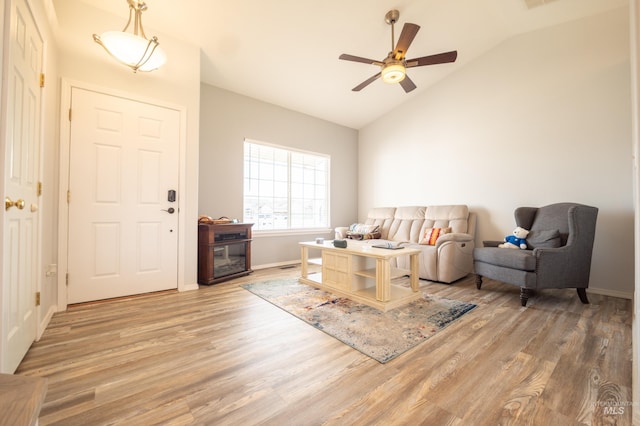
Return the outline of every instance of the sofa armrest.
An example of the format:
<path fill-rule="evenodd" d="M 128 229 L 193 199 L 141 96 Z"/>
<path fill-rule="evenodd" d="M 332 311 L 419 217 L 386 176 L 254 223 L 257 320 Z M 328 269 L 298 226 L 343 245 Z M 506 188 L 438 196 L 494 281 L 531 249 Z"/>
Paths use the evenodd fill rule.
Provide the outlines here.
<path fill-rule="evenodd" d="M 336 227 L 335 230 L 335 239 L 341 240 L 346 238 L 347 230 L 348 232 L 349 227 Z"/>
<path fill-rule="evenodd" d="M 447 233 L 449 234 L 444 234 L 439 237 L 437 241 L 436 245 L 440 245 L 444 243 L 449 241 L 458 242 L 470 242 L 474 239 L 472 235 L 465 233 Z"/>

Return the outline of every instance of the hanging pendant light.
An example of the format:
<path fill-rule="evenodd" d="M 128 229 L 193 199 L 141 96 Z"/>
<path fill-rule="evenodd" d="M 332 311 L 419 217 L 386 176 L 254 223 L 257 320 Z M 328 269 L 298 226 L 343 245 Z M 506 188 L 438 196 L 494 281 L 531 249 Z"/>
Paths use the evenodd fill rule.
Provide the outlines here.
<path fill-rule="evenodd" d="M 137 0 L 127 0 L 129 7 L 129 19 L 126 25 L 122 31 L 108 31 L 99 36 L 93 33 L 93 40 L 99 44 L 113 57 L 121 63 L 131 68 L 134 72 L 141 71 L 147 72 L 157 69 L 166 62 L 166 56 L 163 50 L 159 46 L 159 42 L 156 36 L 147 40 L 142 24 L 142 12 L 147 9 L 146 2 Z M 134 23 L 133 34 L 125 32 L 131 23 L 132 17 L 134 18 Z"/>

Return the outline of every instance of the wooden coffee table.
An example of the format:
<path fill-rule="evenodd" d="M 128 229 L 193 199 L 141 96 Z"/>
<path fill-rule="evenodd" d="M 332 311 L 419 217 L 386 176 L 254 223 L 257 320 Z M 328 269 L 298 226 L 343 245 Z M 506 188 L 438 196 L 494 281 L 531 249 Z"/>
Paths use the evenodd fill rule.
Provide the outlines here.
<path fill-rule="evenodd" d="M 374 248 L 370 243 L 349 239 L 347 248 L 335 248 L 332 241 L 326 241 L 321 244 L 314 242 L 300 242 L 302 270 L 300 281 L 313 286 L 368 305 L 384 311 L 392 309 L 420 298 L 418 275 L 419 256 L 420 250 L 408 248 L 393 250 L 381 248 Z M 321 255 L 322 273 L 309 274 L 309 251 L 319 251 Z M 394 268 L 390 266 L 390 260 L 400 256 L 410 256 L 410 270 Z M 411 289 L 391 284 L 391 279 L 409 275 Z"/>

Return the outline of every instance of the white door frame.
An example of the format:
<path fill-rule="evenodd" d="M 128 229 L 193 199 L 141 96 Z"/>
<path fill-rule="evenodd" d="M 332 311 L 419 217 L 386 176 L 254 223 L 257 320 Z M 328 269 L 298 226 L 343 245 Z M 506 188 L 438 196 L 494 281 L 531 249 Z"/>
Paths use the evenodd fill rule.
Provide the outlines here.
<path fill-rule="evenodd" d="M 144 97 L 88 83 L 71 80 L 63 78 L 61 82 L 60 146 L 60 182 L 58 228 L 58 307 L 58 311 L 64 311 L 67 307 L 67 287 L 66 282 L 68 263 L 68 254 L 69 210 L 67 200 L 67 191 L 69 187 L 71 122 L 69 118 L 69 111 L 71 107 L 71 92 L 74 87 L 155 105 L 179 111 L 180 115 L 179 148 L 179 162 L 178 211 L 185 212 L 186 180 L 186 143 L 187 139 L 186 130 L 186 107 Z M 193 286 L 187 285 L 184 280 L 185 260 L 185 236 L 187 227 L 186 214 L 179 214 L 178 219 L 178 273 L 177 282 L 178 291 L 191 290 Z"/>

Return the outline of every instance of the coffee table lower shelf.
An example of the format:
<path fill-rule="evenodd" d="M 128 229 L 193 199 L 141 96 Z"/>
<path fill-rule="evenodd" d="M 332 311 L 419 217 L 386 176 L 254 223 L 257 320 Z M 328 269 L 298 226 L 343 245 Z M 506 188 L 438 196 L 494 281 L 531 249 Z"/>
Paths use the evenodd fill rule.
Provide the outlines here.
<path fill-rule="evenodd" d="M 390 300 L 386 301 L 380 301 L 376 299 L 376 289 L 374 286 L 354 291 L 344 291 L 340 289 L 322 284 L 322 280 L 321 273 L 316 273 L 304 278 L 300 277 L 299 280 L 301 282 L 357 302 L 362 303 L 380 310 L 385 311 L 391 310 L 421 298 L 421 292 L 414 292 L 411 288 L 407 288 L 391 284 L 390 289 Z"/>

